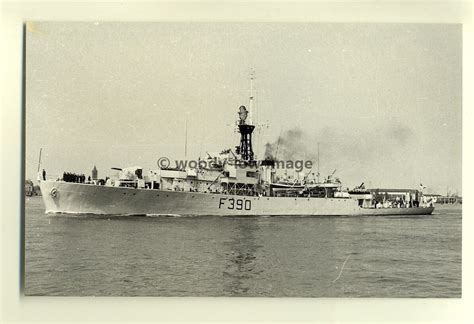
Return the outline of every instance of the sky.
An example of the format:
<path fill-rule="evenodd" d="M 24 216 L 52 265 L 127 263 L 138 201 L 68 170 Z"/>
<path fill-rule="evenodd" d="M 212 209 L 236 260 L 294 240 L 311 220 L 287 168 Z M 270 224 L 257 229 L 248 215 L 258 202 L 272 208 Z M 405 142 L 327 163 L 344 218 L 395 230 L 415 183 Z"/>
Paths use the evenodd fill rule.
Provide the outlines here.
<path fill-rule="evenodd" d="M 238 107 L 248 104 L 250 71 L 255 70 L 254 149 L 258 158 L 263 158 L 266 143 L 275 143 L 280 135 L 296 134 L 287 150 L 282 149 L 280 158 L 310 159 L 316 162 L 319 142 L 320 171 L 323 176 L 334 172 L 348 188 L 363 183 L 374 188 L 417 188 L 421 182 L 432 193 L 462 193 L 462 26 L 458 24 L 368 24 L 304 23 L 134 23 L 89 22 L 85 23 L 29 22 L 26 29 L 26 178 L 36 179 L 39 151 L 43 148 L 42 165 L 49 175 L 60 175 L 65 171 L 89 174 L 95 164 L 101 177 L 113 174 L 111 167 L 141 166 L 148 170 L 155 169 L 158 158 L 184 159 L 187 122 L 187 158 L 191 159 L 238 145 L 240 136 L 235 131 Z"/>

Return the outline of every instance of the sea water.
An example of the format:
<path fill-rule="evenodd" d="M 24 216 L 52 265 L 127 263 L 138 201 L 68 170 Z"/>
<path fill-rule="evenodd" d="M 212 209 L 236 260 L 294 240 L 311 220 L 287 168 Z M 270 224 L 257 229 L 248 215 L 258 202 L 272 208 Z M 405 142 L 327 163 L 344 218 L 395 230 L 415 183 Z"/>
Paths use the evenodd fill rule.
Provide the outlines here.
<path fill-rule="evenodd" d="M 41 197 L 26 198 L 25 215 L 25 269 L 24 295 L 97 296 L 209 296 L 320 297 L 461 297 L 461 205 L 438 206 L 432 216 L 306 217 L 100 217 L 92 215 L 46 215 Z"/>

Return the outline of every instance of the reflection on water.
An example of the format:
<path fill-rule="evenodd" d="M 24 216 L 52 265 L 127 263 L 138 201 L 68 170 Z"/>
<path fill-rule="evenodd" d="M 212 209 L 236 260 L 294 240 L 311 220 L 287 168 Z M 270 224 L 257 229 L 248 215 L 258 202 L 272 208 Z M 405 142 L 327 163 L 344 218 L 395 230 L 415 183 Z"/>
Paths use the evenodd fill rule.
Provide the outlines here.
<path fill-rule="evenodd" d="M 314 297 L 461 297 L 461 212 L 459 208 L 439 209 L 435 215 L 426 217 L 100 217 L 93 216 L 45 215 L 41 198 L 29 198 L 26 202 L 25 237 L 25 295 L 104 296 L 241 296 Z"/>
<path fill-rule="evenodd" d="M 224 293 L 232 295 L 245 295 L 249 290 L 249 286 L 253 280 L 258 280 L 257 276 L 264 271 L 256 269 L 257 262 L 256 257 L 256 252 L 258 248 L 256 241 L 255 234 L 258 230 L 258 220 L 255 216 L 244 219 L 240 219 L 236 218 L 232 225 L 234 226 L 233 234 L 228 241 L 224 242 L 227 252 L 225 253 L 227 261 L 223 272 L 224 280 Z"/>

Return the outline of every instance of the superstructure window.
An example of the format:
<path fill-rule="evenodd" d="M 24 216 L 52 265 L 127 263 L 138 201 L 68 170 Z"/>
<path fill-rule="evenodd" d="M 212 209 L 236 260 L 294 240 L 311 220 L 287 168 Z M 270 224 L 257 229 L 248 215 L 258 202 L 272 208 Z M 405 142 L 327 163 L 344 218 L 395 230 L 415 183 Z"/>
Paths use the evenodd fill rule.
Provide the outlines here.
<path fill-rule="evenodd" d="M 256 172 L 251 171 L 247 171 L 246 176 L 250 178 L 257 178 L 257 176 Z"/>

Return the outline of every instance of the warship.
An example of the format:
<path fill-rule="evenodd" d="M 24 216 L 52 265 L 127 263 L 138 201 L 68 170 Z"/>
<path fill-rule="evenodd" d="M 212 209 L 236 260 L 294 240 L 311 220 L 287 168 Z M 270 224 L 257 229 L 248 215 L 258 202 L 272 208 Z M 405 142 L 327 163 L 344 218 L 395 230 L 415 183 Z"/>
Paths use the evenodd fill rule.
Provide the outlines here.
<path fill-rule="evenodd" d="M 431 215 L 434 209 L 430 204 L 418 204 L 419 197 L 406 199 L 393 205 L 376 200 L 374 195 L 361 186 L 352 190 L 344 189 L 340 180 L 331 175 L 319 181 L 306 176 L 302 179 L 282 178 L 278 177 L 276 167 L 278 160 L 270 158 L 257 161 L 253 152 L 252 137 L 255 127 L 252 121 L 253 93 L 252 95 L 252 76 L 248 109 L 244 106 L 239 106 L 236 127 L 240 136 L 240 143 L 233 149 L 226 149 L 218 153 L 207 153 L 207 157 L 192 167 L 177 167 L 160 166 L 145 173 L 142 167 L 112 168 L 118 171 L 118 176 L 113 179 L 97 179 L 97 174 L 87 181 L 84 176 L 75 177 L 65 173 L 61 178 L 50 180 L 43 176 L 39 180 L 46 213 L 88 214 L 101 215 L 157 215 L 180 216 L 345 216 L 370 215 L 374 216 L 393 215 Z"/>

